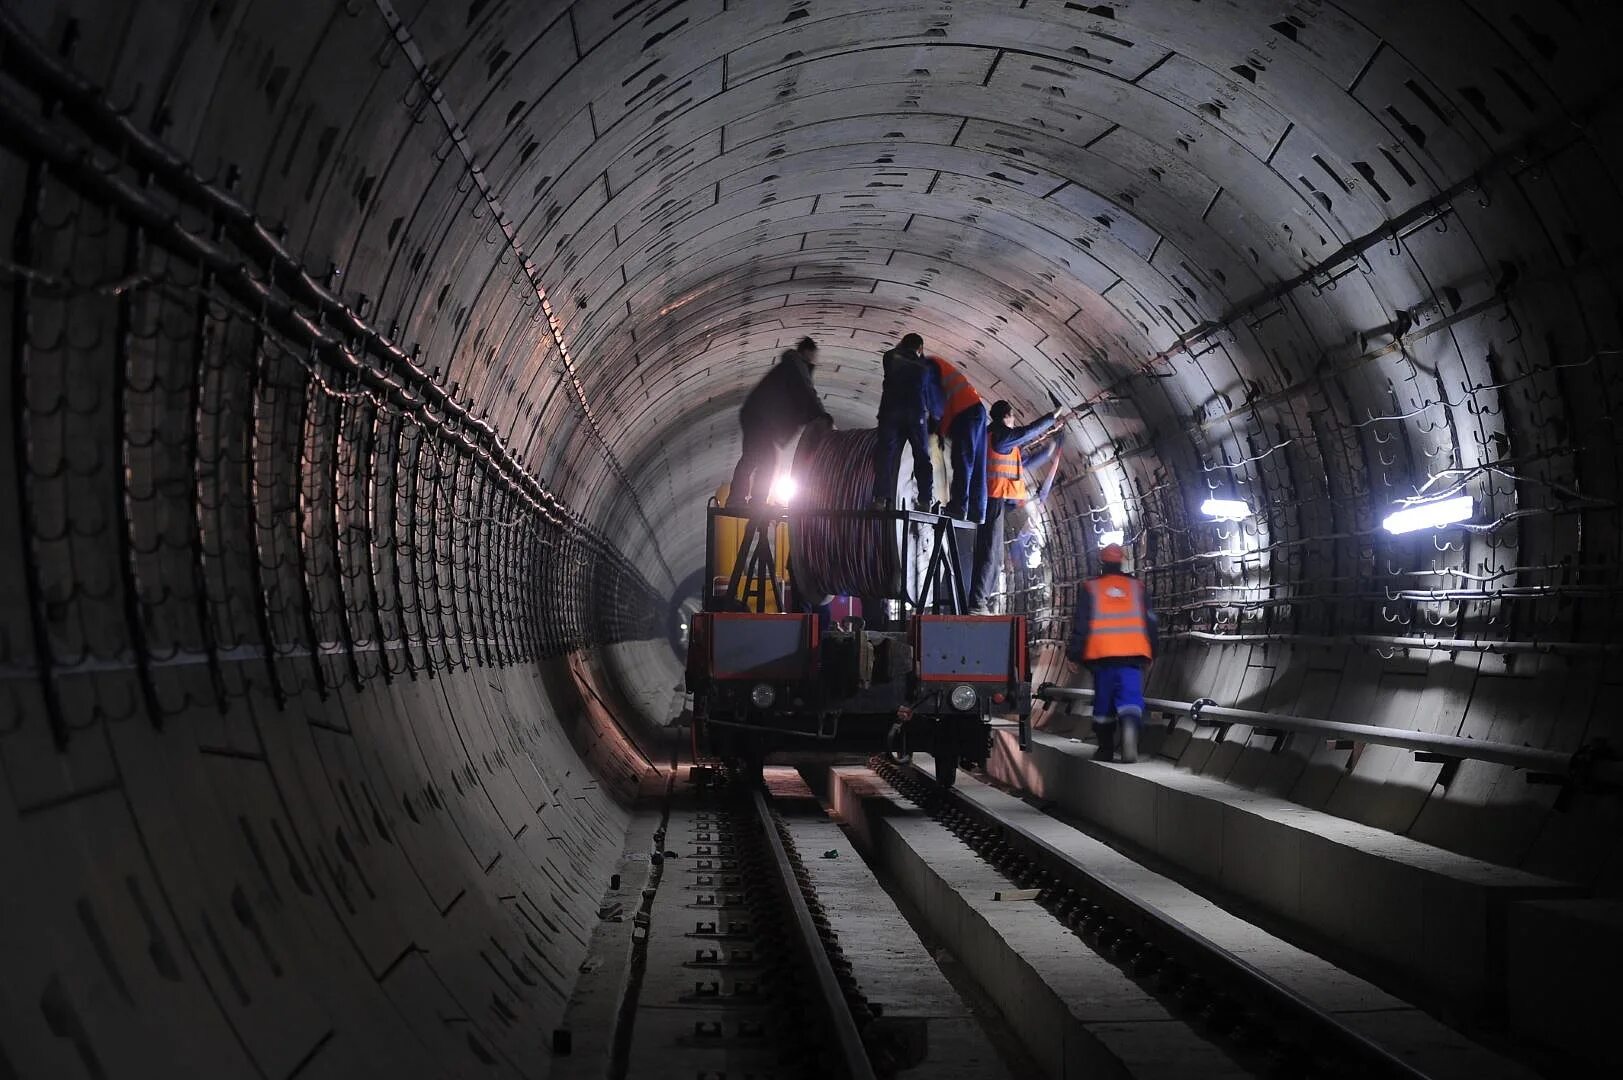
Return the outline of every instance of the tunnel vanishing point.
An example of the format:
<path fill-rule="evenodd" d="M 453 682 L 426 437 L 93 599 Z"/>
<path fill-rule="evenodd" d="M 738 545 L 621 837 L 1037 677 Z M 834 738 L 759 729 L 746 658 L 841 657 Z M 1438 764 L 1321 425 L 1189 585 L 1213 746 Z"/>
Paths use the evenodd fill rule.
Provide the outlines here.
<path fill-rule="evenodd" d="M 872 426 L 881 352 L 910 330 L 1024 415 L 1077 404 L 1030 587 L 1005 602 L 1029 615 L 1039 679 L 1057 679 L 1078 581 L 1097 570 L 1099 535 L 1119 529 L 1158 609 L 1164 643 L 1150 686 L 1160 696 L 1511 743 L 1601 759 L 1623 739 L 1623 543 L 1620 539 L 1623 181 L 1622 11 L 1606 0 L 1122 0 L 1109 4 L 1003 0 L 343 0 L 5 0 L 0 5 L 0 417 L 0 1077 L 545 1076 L 631 821 L 687 757 L 677 625 L 705 586 L 704 505 L 737 460 L 737 405 L 777 354 L 808 333 L 822 345 L 816 383 L 839 428 Z M 1562 900 L 1489 908 L 1499 950 L 1480 962 L 1516 1040 L 1593 1063 L 1574 1028 L 1611 994 L 1623 935 L 1623 820 L 1614 790 L 1510 767 L 1183 723 L 1161 747 L 1169 771 L 1475 866 L 1560 883 Z M 1274 868 L 1298 896 L 1313 877 L 1375 935 L 1426 943 L 1452 918 L 1366 884 L 1350 859 Z M 1198 837 L 1225 882 L 1239 843 L 1213 816 L 1160 817 L 1157 829 Z M 1466 496 L 1467 520 L 1395 536 L 1381 526 L 1393 511 Z M 1246 503 L 1243 521 L 1211 521 L 1199 509 L 1211 497 Z"/>

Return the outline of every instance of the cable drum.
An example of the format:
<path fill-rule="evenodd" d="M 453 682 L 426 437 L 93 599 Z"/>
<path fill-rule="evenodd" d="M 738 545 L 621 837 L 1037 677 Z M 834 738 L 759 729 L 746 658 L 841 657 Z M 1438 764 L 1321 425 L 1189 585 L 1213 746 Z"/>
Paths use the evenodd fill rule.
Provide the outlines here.
<path fill-rule="evenodd" d="M 791 515 L 789 551 L 798 595 L 813 602 L 836 595 L 918 599 L 917 583 L 924 578 L 931 533 L 926 526 L 890 521 Z M 873 503 L 876 433 L 873 429 L 836 431 L 814 425 L 802 434 L 793 462 L 797 509 L 869 510 Z M 911 507 L 917 495 L 910 455 L 903 453 L 896 479 L 897 507 Z M 905 530 L 912 530 L 911 542 L 905 546 L 912 558 L 903 564 Z"/>

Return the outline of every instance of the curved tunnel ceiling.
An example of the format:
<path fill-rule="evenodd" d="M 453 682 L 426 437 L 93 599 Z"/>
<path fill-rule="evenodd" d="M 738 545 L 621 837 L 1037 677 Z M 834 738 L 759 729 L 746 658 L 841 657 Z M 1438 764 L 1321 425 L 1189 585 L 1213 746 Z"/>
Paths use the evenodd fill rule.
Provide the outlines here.
<path fill-rule="evenodd" d="M 1101 483 L 1122 488 L 1133 512 L 1181 529 L 1200 492 L 1137 506 L 1158 481 L 1289 445 L 1290 472 L 1253 464 L 1207 472 L 1256 504 L 1264 537 L 1297 541 L 1364 530 L 1440 464 L 1469 470 L 1510 452 L 1513 415 L 1461 392 L 1588 356 L 1605 329 L 1550 316 L 1542 297 L 1583 288 L 1584 242 L 1615 184 L 1604 142 L 1584 133 L 1610 123 L 1598 9 L 1524 14 L 1510 4 L 1399 8 L 1138 3 L 916 6 L 881 13 L 854 3 L 684 3 L 421 5 L 266 24 L 255 5 L 222 8 L 178 47 L 166 81 L 149 90 L 133 65 L 173 26 L 135 19 L 118 60 L 79 53 L 79 63 L 169 122 L 168 141 L 201 151 L 200 167 L 242 163 L 248 200 L 345 273 L 343 296 L 369 295 L 375 323 L 397 322 L 492 418 L 551 485 L 610 531 L 663 588 L 699 562 L 695 531 L 676 525 L 725 474 L 734 448 L 723 415 L 781 347 L 807 331 L 826 343 L 819 382 L 842 426 L 871 423 L 878 352 L 909 328 L 966 366 L 983 391 L 1037 409 L 1052 389 L 1067 400 L 1110 399 L 1080 424 Z M 1357 419 L 1416 411 L 1396 451 L 1375 453 Z M 1593 370 L 1549 392 L 1583 400 Z M 1079 484 L 1068 500 L 1100 505 L 1100 491 Z M 1487 503 L 1486 521 L 1514 509 L 1513 500 Z"/>
<path fill-rule="evenodd" d="M 1368 8 L 1121 4 L 964 5 L 874 13 L 861 4 L 684 4 L 535 12 L 490 5 L 465 14 L 429 7 L 402 28 L 439 96 L 423 122 L 460 124 L 465 154 L 449 153 L 392 246 L 398 263 L 451 213 L 501 213 L 551 298 L 587 402 L 641 500 L 626 500 L 557 384 L 555 354 L 529 330 L 496 332 L 534 303 L 502 268 L 503 242 L 442 253 L 416 288 L 463 318 L 428 320 L 463 367 L 465 384 L 520 391 L 490 398 L 550 477 L 614 530 L 649 571 L 698 561 L 696 531 L 675 524 L 725 473 L 734 448 L 723 416 L 777 351 L 804 331 L 826 342 L 820 383 L 842 425 L 871 423 L 878 351 L 909 328 L 966 365 L 985 392 L 1042 408 L 1050 388 L 1068 400 L 1110 398 L 1081 425 L 1101 483 L 1124 488 L 1136 532 L 1146 515 L 1181 529 L 1202 492 L 1138 507 L 1158 481 L 1285 447 L 1295 480 L 1260 464 L 1207 472 L 1256 505 L 1264 538 L 1296 541 L 1365 530 L 1439 466 L 1471 469 L 1510 452 L 1510 419 L 1460 392 L 1587 356 L 1599 341 L 1571 321 L 1540 334 L 1526 305 L 1584 253 L 1573 249 L 1586 204 L 1614 181 L 1584 126 L 1607 123 L 1604 62 L 1579 50 L 1600 38 L 1562 9 L 1535 18 L 1483 5 L 1414 17 Z M 1426 408 L 1412 424 L 1447 425 L 1446 440 L 1406 432 L 1399 452 L 1374 452 L 1352 421 Z M 370 89 L 368 108 L 399 109 L 382 91 L 421 96 L 395 72 Z M 386 215 L 369 208 L 348 261 L 356 265 Z M 483 168 L 489 197 L 466 183 L 466 159 Z M 1486 502 L 1484 521 L 1515 510 L 1514 500 Z M 1100 504 L 1100 492 L 1078 485 L 1069 501 Z M 700 422 L 718 436 L 692 447 Z"/>
<path fill-rule="evenodd" d="M 1403 724 L 1425 722 L 1569 749 L 1615 729 L 1602 674 L 1565 665 L 1619 649 L 1619 205 L 1623 139 L 1613 47 L 1623 20 L 1611 3 L 932 0 L 885 5 L 827 0 L 348 0 L 347 4 L 38 0 L 1 10 L 8 423 L 0 668 L 6 859 L 40 868 L 6 898 L 0 937 L 28 974 L 1 1049 L 58 1075 L 168 1040 L 176 1073 L 284 1075 L 313 1055 L 336 1074 L 455 1060 L 527 1076 L 547 1067 L 534 1039 L 558 1017 L 647 761 L 620 731 L 681 707 L 664 619 L 702 562 L 702 503 L 733 467 L 738 402 L 779 351 L 807 332 L 822 342 L 817 382 L 841 427 L 872 424 L 880 351 L 910 329 L 966 368 L 983 393 L 1036 411 L 1054 395 L 1084 407 L 1047 521 L 1044 578 L 1025 604 L 1052 647 L 1114 503 L 1160 610 L 1171 663 L 1156 665 L 1161 692 Z M 1598 818 L 1546 826 L 1549 799 L 1504 795 L 1516 828 L 1465 808 L 1407 818 L 1426 842 L 1616 886 L 1616 855 L 1596 857 Z M 1379 523 L 1401 500 L 1457 490 L 1476 502 L 1465 528 L 1391 538 Z M 1246 499 L 1253 518 L 1235 527 L 1200 517 L 1209 493 Z M 522 994 L 488 972 L 502 957 L 537 980 Z M 1526 704 L 1562 685 L 1559 718 Z"/>

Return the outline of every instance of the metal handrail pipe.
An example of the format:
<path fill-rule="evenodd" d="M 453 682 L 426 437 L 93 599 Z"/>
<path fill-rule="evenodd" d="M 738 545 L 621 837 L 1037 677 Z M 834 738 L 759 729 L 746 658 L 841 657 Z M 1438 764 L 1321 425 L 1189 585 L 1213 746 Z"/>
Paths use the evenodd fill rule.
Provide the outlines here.
<path fill-rule="evenodd" d="M 1592 746 L 1573 752 L 1554 751 L 1508 743 L 1474 739 L 1424 731 L 1336 721 L 1220 706 L 1207 700 L 1188 702 L 1146 697 L 1146 707 L 1169 713 L 1189 715 L 1197 720 L 1236 723 L 1273 731 L 1296 732 L 1377 745 L 1383 745 L 1446 757 L 1490 762 L 1538 774 L 1589 779 L 1610 785 L 1623 784 L 1623 762 L 1598 758 Z M 1092 700 L 1094 691 L 1045 683 L 1033 695 L 1050 703 Z"/>
<path fill-rule="evenodd" d="M 1272 643 L 1393 648 L 1442 651 L 1472 651 L 1499 654 L 1537 654 L 1571 656 L 1607 656 L 1623 651 L 1623 642 L 1514 641 L 1510 640 L 1445 638 L 1426 635 L 1406 636 L 1355 634 L 1340 636 L 1288 633 L 1226 633 L 1203 631 L 1175 631 L 1161 634 L 1162 640 L 1191 640 L 1222 645 Z"/>

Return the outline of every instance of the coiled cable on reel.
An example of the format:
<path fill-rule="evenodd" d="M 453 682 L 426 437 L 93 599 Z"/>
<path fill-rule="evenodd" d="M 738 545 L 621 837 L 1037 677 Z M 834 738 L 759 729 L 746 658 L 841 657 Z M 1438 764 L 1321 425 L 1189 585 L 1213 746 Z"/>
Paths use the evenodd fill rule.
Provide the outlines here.
<path fill-rule="evenodd" d="M 901 547 L 903 525 L 890 520 L 791 515 L 790 552 L 798 595 L 812 602 L 838 595 L 899 598 L 905 594 L 906 579 Z M 869 510 L 873 503 L 876 433 L 873 429 L 836 431 L 813 425 L 804 431 L 794 457 L 793 471 L 797 485 L 795 510 Z M 898 469 L 896 506 L 909 505 L 916 492 L 910 465 Z"/>

